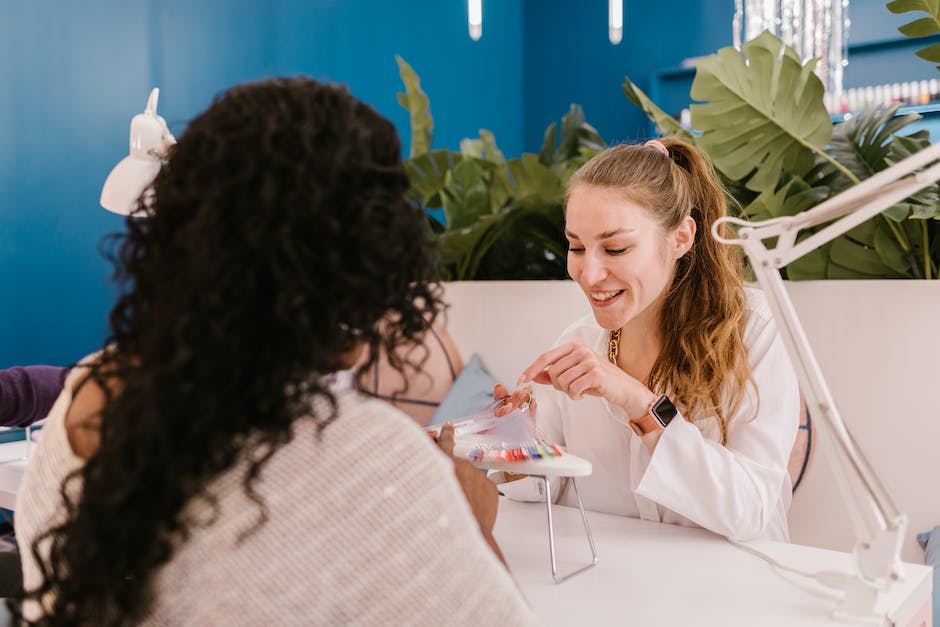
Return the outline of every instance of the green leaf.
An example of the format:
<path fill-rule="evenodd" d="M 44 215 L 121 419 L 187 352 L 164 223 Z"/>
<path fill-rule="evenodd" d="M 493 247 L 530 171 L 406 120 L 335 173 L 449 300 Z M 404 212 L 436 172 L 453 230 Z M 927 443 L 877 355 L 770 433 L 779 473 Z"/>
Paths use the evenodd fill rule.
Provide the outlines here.
<path fill-rule="evenodd" d="M 644 112 L 657 126 L 662 135 L 677 136 L 695 145 L 695 137 L 687 130 L 674 118 L 666 113 L 651 101 L 648 96 L 627 77 L 626 77 L 622 87 L 626 97 Z"/>
<path fill-rule="evenodd" d="M 830 262 L 830 254 L 831 242 L 824 245 L 811 251 L 805 255 L 795 260 L 786 266 L 787 278 L 791 280 L 816 280 L 829 278 Z M 809 234 L 797 239 L 805 239 Z"/>
<path fill-rule="evenodd" d="M 544 165 L 549 166 L 553 163 L 555 146 L 557 139 L 557 124 L 553 121 L 547 128 L 544 134 L 543 143 L 539 153 L 539 160 Z"/>
<path fill-rule="evenodd" d="M 928 61 L 936 63 L 936 62 L 940 62 L 940 42 L 926 47 L 920 50 L 916 51 L 916 55 Z"/>
<path fill-rule="evenodd" d="M 898 28 L 901 33 L 908 37 L 916 38 L 930 35 L 940 33 L 940 25 L 935 19 L 928 17 L 924 17 L 904 25 Z"/>
<path fill-rule="evenodd" d="M 717 168 L 732 179 L 746 179 L 747 188 L 760 192 L 776 187 L 779 181 L 791 176 L 803 176 L 813 167 L 816 155 L 825 156 L 824 149 L 832 133 L 831 121 L 823 102 L 823 86 L 813 72 L 815 60 L 803 65 L 794 51 L 768 32 L 743 44 L 743 54 L 733 47 L 726 47 L 698 62 L 691 92 L 692 99 L 706 102 L 691 106 L 693 127 L 702 132 L 697 142 L 712 158 Z"/>
<path fill-rule="evenodd" d="M 526 153 L 520 158 L 507 160 L 505 183 L 508 187 L 512 196 L 517 200 L 521 200 L 531 196 L 551 201 L 557 201 L 563 196 L 564 186 L 557 174 L 539 162 L 538 155 Z"/>
<path fill-rule="evenodd" d="M 445 185 L 448 172 L 463 160 L 462 154 L 441 148 L 432 152 L 419 155 L 405 161 L 405 167 L 410 182 L 409 199 L 420 202 L 424 208 L 434 209 L 442 207 L 442 201 L 439 194 Z"/>
<path fill-rule="evenodd" d="M 481 129 L 480 132 L 481 141 L 484 148 L 484 158 L 487 160 L 497 164 L 502 164 L 506 161 L 503 153 L 497 146 L 493 133 L 485 129 Z"/>
<path fill-rule="evenodd" d="M 940 186 L 936 183 L 921 190 L 901 203 L 886 210 L 883 215 L 896 221 L 900 221 L 907 218 L 920 219 L 930 219 L 940 216 Z M 931 144 L 929 132 L 925 129 L 907 136 L 893 135 L 886 161 L 890 165 L 900 161 L 927 147 Z"/>
<path fill-rule="evenodd" d="M 464 159 L 447 173 L 445 185 L 441 192 L 443 207 L 448 229 L 461 229 L 474 223 L 484 215 L 490 213 L 490 204 L 488 194 L 488 185 L 486 179 L 486 171 L 478 159 Z"/>
<path fill-rule="evenodd" d="M 829 270 L 830 278 L 899 278 L 905 276 L 885 263 L 885 258 L 896 257 L 896 251 L 891 249 L 893 236 L 885 232 L 884 222 L 877 216 L 849 230 L 844 236 L 833 240 L 830 252 L 831 266 Z M 882 249 L 880 255 L 876 245 L 876 236 Z"/>
<path fill-rule="evenodd" d="M 917 38 L 940 33 L 940 3 L 935 0 L 893 0 L 886 5 L 891 12 L 898 14 L 914 11 L 919 11 L 927 13 L 929 17 L 923 17 L 915 20 L 898 28 L 901 33 L 908 37 Z M 940 62 L 940 44 L 934 44 L 917 51 L 916 55 L 930 62 Z"/>
<path fill-rule="evenodd" d="M 896 115 L 901 103 L 896 103 L 884 108 L 868 107 L 858 114 L 835 126 L 828 152 L 860 180 L 865 179 L 889 166 L 887 158 L 890 149 L 892 135 L 921 118 L 916 112 L 900 116 Z"/>
<path fill-rule="evenodd" d="M 531 197 L 528 201 L 507 206 L 498 213 L 484 216 L 471 226 L 445 233 L 438 238 L 438 246 L 450 280 L 503 280 L 524 278 L 543 279 L 566 279 L 565 260 L 566 245 L 563 234 L 564 217 L 560 202 L 550 202 Z"/>
<path fill-rule="evenodd" d="M 411 137 L 410 156 L 413 157 L 430 152 L 433 138 L 433 121 L 430 110 L 429 99 L 420 86 L 420 78 L 410 65 L 401 57 L 396 55 L 400 76 L 406 91 L 397 95 L 399 104 L 410 113 Z"/>
<path fill-rule="evenodd" d="M 763 192 L 748 205 L 744 208 L 743 213 L 748 220 L 759 221 L 785 216 L 791 216 L 810 208 L 820 201 L 819 195 L 826 196 L 828 189 L 821 190 L 810 188 L 803 180 L 793 178 L 777 190 L 769 189 Z"/>
<path fill-rule="evenodd" d="M 931 3 L 927 0 L 893 0 L 887 3 L 886 8 L 893 13 L 898 14 L 916 10 L 921 11 L 930 12 L 931 8 Z"/>
<path fill-rule="evenodd" d="M 897 240 L 883 222 L 879 222 L 875 228 L 872 243 L 882 263 L 899 276 L 910 276 L 910 262 L 907 255 L 897 242 Z"/>

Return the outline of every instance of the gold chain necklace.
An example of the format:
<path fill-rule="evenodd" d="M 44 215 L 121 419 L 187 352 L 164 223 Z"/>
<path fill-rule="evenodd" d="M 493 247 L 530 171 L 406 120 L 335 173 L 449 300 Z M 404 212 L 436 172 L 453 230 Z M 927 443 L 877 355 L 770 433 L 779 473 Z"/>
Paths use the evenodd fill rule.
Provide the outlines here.
<path fill-rule="evenodd" d="M 618 365 L 619 343 L 622 331 L 621 329 L 608 331 L 608 358 L 610 362 L 615 365 Z"/>

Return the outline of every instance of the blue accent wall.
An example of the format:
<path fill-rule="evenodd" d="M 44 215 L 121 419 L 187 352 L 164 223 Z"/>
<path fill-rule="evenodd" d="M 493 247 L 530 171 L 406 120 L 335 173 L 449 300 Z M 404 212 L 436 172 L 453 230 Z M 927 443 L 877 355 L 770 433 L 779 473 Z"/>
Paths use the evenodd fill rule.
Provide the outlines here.
<path fill-rule="evenodd" d="M 407 113 L 397 105 L 395 94 L 402 89 L 393 55 L 402 55 L 420 75 L 436 121 L 435 147 L 457 148 L 460 138 L 476 135 L 481 127 L 492 130 L 506 154 L 519 154 L 523 144 L 523 0 L 502 0 L 486 3 L 483 39 L 473 43 L 468 36 L 464 0 L 412 0 L 396 3 L 373 0 L 197 0 L 89 0 L 79 3 L 0 0 L 0 315 L 0 367 L 36 363 L 68 364 L 101 347 L 114 294 L 109 286 L 110 266 L 98 252 L 101 237 L 123 228 L 123 218 L 106 212 L 97 204 L 101 185 L 113 165 L 126 155 L 130 118 L 143 110 L 151 86 L 161 87 L 159 110 L 176 134 L 222 89 L 234 83 L 277 75 L 305 74 L 342 83 L 393 121 L 403 136 L 406 151 L 409 138 Z"/>
<path fill-rule="evenodd" d="M 620 45 L 611 44 L 608 37 L 607 3 L 602 0 L 574 3 L 567 0 L 525 0 L 525 148 L 536 152 L 541 145 L 545 128 L 564 113 L 571 103 L 582 104 L 587 119 L 609 143 L 633 140 L 648 135 L 647 119 L 623 94 L 621 86 L 626 76 L 648 92 L 651 71 L 665 67 L 678 66 L 683 59 L 708 54 L 732 41 L 731 23 L 734 3 L 730 0 L 684 0 L 680 2 L 647 2 L 640 0 L 624 0 L 624 30 Z"/>

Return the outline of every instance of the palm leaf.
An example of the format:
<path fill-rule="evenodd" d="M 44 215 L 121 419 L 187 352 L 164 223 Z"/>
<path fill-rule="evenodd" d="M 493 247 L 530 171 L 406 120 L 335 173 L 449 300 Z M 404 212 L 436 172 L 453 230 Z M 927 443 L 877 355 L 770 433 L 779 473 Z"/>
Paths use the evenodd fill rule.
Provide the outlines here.
<path fill-rule="evenodd" d="M 730 178 L 746 181 L 747 188 L 760 192 L 776 187 L 778 182 L 790 176 L 803 176 L 814 166 L 816 154 L 828 159 L 824 151 L 832 132 L 831 121 L 823 102 L 823 85 L 813 72 L 815 60 L 803 65 L 794 51 L 768 32 L 743 44 L 743 54 L 733 47 L 726 47 L 698 62 L 691 92 L 692 99 L 706 102 L 691 106 L 693 127 L 702 132 L 697 142 L 712 158 L 717 168 Z"/>
<path fill-rule="evenodd" d="M 940 4 L 935 0 L 893 0 L 885 6 L 893 13 L 898 14 L 916 11 L 921 11 L 927 13 L 928 17 L 922 17 L 899 27 L 898 30 L 907 37 L 918 38 L 933 35 L 940 33 Z M 936 43 L 916 51 L 917 56 L 934 63 L 940 63 L 940 44 Z"/>
<path fill-rule="evenodd" d="M 695 137 L 674 118 L 663 111 L 641 90 L 626 76 L 622 88 L 627 98 L 643 111 L 651 120 L 655 122 L 661 134 L 679 137 L 695 145 Z"/>
<path fill-rule="evenodd" d="M 887 160 L 893 135 L 922 117 L 916 113 L 910 113 L 900 116 L 896 115 L 902 104 L 896 103 L 884 108 L 868 107 L 857 115 L 835 126 L 828 152 L 861 181 L 886 168 L 890 165 Z"/>
<path fill-rule="evenodd" d="M 400 76 L 406 91 L 397 95 L 398 103 L 410 113 L 411 137 L 410 156 L 414 157 L 429 152 L 433 138 L 433 121 L 430 110 L 429 99 L 420 86 L 420 78 L 410 65 L 400 56 L 396 55 Z"/>
<path fill-rule="evenodd" d="M 922 219 L 930 219 L 940 217 L 940 185 L 935 183 L 885 211 L 884 215 L 896 221 L 900 221 L 907 218 Z M 894 135 L 885 161 L 890 165 L 898 162 L 925 148 L 931 144 L 929 131 L 925 129 L 907 136 Z"/>

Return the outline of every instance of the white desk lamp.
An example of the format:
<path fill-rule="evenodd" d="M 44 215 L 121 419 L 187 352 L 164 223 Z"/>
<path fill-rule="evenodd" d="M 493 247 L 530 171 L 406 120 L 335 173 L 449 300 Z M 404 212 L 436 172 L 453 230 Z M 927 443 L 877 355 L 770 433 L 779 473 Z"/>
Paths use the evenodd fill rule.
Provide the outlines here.
<path fill-rule="evenodd" d="M 812 208 L 797 215 L 758 222 L 751 222 L 732 217 L 721 218 L 712 226 L 712 235 L 722 243 L 741 246 L 750 261 L 758 283 L 763 289 L 813 416 L 836 445 L 830 463 L 849 510 L 856 537 L 855 553 L 858 572 L 846 579 L 844 599 L 835 614 L 839 617 L 883 624 L 884 617 L 877 612 L 878 593 L 903 576 L 899 552 L 907 527 L 907 516 L 901 512 L 867 460 L 857 446 L 841 417 L 784 285 L 779 269 L 940 179 L 940 143 L 936 143 Z M 798 243 L 796 238 L 800 230 L 836 220 Z M 737 238 L 723 238 L 717 229 L 724 223 L 738 226 Z M 776 248 L 766 248 L 764 239 L 778 237 Z"/>
<path fill-rule="evenodd" d="M 158 173 L 167 150 L 176 140 L 170 132 L 164 119 L 156 113 L 159 94 L 159 88 L 152 88 L 144 113 L 135 115 L 131 122 L 129 155 L 120 161 L 107 177 L 101 192 L 100 203 L 105 209 L 121 215 L 129 215 L 136 207 L 136 202 L 145 189 L 154 179 Z"/>

